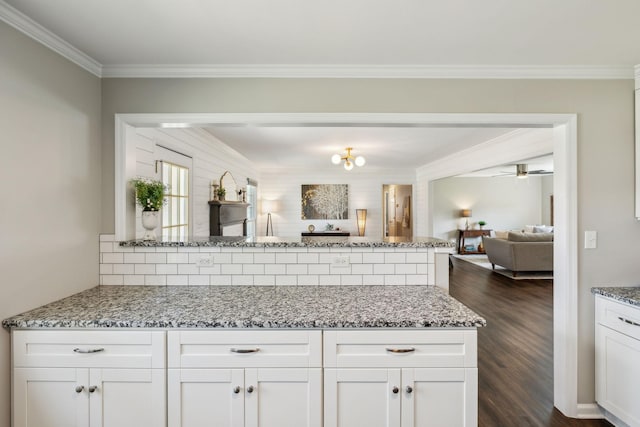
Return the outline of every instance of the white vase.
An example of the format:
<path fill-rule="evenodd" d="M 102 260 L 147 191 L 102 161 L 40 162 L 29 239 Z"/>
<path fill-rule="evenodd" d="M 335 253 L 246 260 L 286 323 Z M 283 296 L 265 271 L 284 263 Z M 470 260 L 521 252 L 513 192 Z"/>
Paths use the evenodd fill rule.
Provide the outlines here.
<path fill-rule="evenodd" d="M 142 225 L 146 230 L 143 236 L 143 240 L 156 240 L 156 235 L 154 231 L 158 226 L 159 220 L 159 211 L 142 211 Z"/>

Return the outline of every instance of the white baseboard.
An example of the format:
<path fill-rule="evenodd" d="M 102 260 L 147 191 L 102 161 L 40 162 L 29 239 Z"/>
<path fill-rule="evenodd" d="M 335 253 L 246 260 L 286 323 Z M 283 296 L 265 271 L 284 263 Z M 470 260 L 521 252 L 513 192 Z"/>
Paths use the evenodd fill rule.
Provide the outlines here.
<path fill-rule="evenodd" d="M 601 419 L 605 418 L 605 415 L 600 407 L 595 403 L 589 404 L 577 404 L 577 418 L 582 419 Z"/>

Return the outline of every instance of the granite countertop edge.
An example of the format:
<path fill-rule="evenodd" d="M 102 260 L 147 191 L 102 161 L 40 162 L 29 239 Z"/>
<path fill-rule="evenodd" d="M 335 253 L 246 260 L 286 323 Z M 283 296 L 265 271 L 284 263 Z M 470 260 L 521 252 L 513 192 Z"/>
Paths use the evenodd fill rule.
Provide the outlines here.
<path fill-rule="evenodd" d="M 252 247 L 265 248 L 336 247 L 409 248 L 454 248 L 455 244 L 445 240 L 428 237 L 404 238 L 395 239 L 391 238 L 378 240 L 364 237 L 336 237 L 332 236 L 302 237 L 262 237 L 250 238 L 239 236 L 235 237 L 214 236 L 210 237 L 194 238 L 190 240 L 181 241 L 159 240 L 152 241 L 146 240 L 131 240 L 118 242 L 121 247 Z"/>
<path fill-rule="evenodd" d="M 638 307 L 640 307 L 640 286 L 635 287 L 593 287 L 591 290 L 592 294 L 597 295 L 601 295 L 618 301 L 624 303 Z"/>
<path fill-rule="evenodd" d="M 4 320 L 2 324 L 5 329 L 106 329 L 133 328 L 192 329 L 336 329 L 369 328 L 474 328 L 486 326 L 486 320 L 439 288 L 432 286 L 289 286 L 285 287 L 255 286 L 184 287 L 180 286 L 98 286 Z"/>

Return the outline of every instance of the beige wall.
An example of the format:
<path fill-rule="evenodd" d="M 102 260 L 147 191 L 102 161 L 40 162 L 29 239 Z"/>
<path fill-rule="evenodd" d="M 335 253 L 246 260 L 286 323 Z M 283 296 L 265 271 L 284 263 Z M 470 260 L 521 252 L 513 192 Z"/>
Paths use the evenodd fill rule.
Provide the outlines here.
<path fill-rule="evenodd" d="M 6 25 L 0 21 L 0 181 L 3 185 L 0 213 L 0 320 L 97 284 L 98 278 L 98 236 L 100 224 L 101 165 L 100 160 L 100 80 Z M 0 330 L 0 427 L 10 427 L 10 337 L 6 330 Z"/>
<path fill-rule="evenodd" d="M 593 299 L 589 288 L 600 285 L 629 285 L 638 283 L 633 242 L 640 238 L 640 226 L 633 216 L 634 191 L 633 146 L 633 80 L 456 80 L 378 79 L 104 79 L 102 86 L 103 141 L 102 152 L 103 178 L 103 232 L 112 233 L 114 229 L 113 207 L 114 113 L 189 112 L 385 112 L 466 113 L 578 113 L 578 193 L 579 236 L 586 229 L 598 231 L 598 249 L 582 250 L 582 240 L 578 242 L 579 276 L 579 403 L 594 402 L 593 327 Z"/>

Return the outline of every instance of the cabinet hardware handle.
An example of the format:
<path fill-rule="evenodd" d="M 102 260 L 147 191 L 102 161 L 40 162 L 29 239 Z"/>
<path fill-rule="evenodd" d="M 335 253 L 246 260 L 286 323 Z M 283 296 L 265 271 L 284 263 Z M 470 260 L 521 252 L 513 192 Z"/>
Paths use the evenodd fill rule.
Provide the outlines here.
<path fill-rule="evenodd" d="M 411 394 L 413 390 L 414 389 L 410 386 L 407 386 L 406 388 L 406 392 L 409 394 Z"/>
<path fill-rule="evenodd" d="M 399 388 L 396 386 L 395 385 L 392 389 L 392 391 L 395 395 L 396 394 L 399 392 Z"/>
<path fill-rule="evenodd" d="M 260 349 L 259 348 L 247 349 L 243 349 L 231 348 L 230 351 L 234 353 L 244 354 L 251 353 L 255 353 L 260 351 Z"/>
<path fill-rule="evenodd" d="M 619 320 L 628 324 L 635 326 L 640 326 L 640 323 L 635 322 L 631 320 L 623 318 L 624 317 L 618 317 Z"/>
<path fill-rule="evenodd" d="M 407 353 L 414 352 L 416 349 L 412 347 L 408 347 L 410 348 L 386 348 L 386 351 L 393 353 Z"/>
<path fill-rule="evenodd" d="M 88 389 L 90 393 L 94 393 L 98 388 L 98 386 L 93 385 L 95 386 L 90 386 L 89 389 Z"/>
<path fill-rule="evenodd" d="M 75 389 L 76 393 L 80 393 L 84 390 L 84 386 L 80 385 L 78 387 L 77 385 Z"/>
<path fill-rule="evenodd" d="M 103 348 L 87 349 L 74 348 L 73 350 L 75 353 L 86 354 L 102 352 L 106 349 Z"/>
<path fill-rule="evenodd" d="M 237 394 L 240 392 L 240 388 L 241 387 L 237 386 L 233 388 L 233 391 L 236 395 Z"/>
<path fill-rule="evenodd" d="M 254 387 L 253 386 L 249 386 L 248 388 L 247 386 L 247 391 L 248 393 L 252 393 L 254 391 Z"/>

